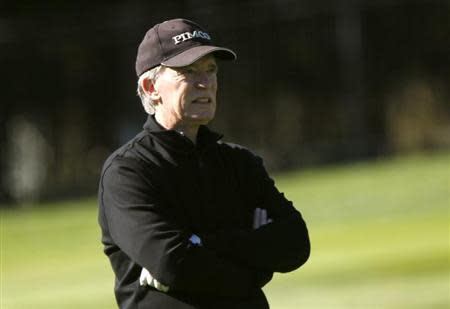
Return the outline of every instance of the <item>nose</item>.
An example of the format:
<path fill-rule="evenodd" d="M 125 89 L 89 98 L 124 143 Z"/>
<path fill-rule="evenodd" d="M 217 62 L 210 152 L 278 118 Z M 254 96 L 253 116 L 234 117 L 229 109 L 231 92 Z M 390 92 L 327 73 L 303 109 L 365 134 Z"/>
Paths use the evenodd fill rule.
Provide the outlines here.
<path fill-rule="evenodd" d="M 195 83 L 195 87 L 196 87 L 200 89 L 207 89 L 211 87 L 212 83 L 212 77 L 207 73 L 199 73 L 196 78 Z"/>

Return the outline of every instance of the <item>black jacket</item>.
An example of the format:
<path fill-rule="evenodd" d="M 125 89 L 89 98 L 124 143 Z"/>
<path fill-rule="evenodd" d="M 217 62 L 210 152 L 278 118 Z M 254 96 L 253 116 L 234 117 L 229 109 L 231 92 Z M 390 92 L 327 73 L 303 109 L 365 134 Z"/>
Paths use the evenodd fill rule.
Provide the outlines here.
<path fill-rule="evenodd" d="M 272 277 L 273 272 L 289 272 L 301 266 L 309 258 L 310 246 L 306 226 L 300 214 L 276 187 L 266 172 L 261 159 L 242 147 L 218 141 L 222 137 L 204 126 L 200 127 L 196 145 L 175 131 L 162 129 L 150 115 L 142 132 L 111 155 L 104 164 L 99 189 L 99 217 L 105 254 L 109 257 L 116 276 L 115 291 L 117 301 L 121 309 L 186 308 L 262 309 L 269 307 L 261 289 Z M 143 266 L 160 282 L 170 287 L 169 293 L 164 293 L 150 287 L 141 287 L 138 280 Z M 256 230 L 252 229 L 253 212 L 257 207 L 266 209 L 273 222 Z M 198 235 L 203 242 L 203 246 L 194 246 L 188 240 L 192 234 Z"/>

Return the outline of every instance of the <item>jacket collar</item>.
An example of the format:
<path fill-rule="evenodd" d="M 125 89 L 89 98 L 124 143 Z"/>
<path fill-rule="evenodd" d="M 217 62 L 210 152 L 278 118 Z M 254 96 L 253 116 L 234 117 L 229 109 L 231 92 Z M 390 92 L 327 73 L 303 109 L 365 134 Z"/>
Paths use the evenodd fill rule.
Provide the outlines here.
<path fill-rule="evenodd" d="M 147 131 L 162 144 L 166 146 L 172 150 L 176 152 L 187 153 L 191 153 L 199 149 L 202 149 L 207 146 L 215 143 L 223 137 L 223 135 L 212 131 L 207 127 L 203 125 L 200 126 L 197 137 L 197 144 L 195 144 L 188 138 L 182 135 L 174 130 L 168 130 L 163 127 L 158 123 L 153 115 L 149 115 L 143 127 Z"/>

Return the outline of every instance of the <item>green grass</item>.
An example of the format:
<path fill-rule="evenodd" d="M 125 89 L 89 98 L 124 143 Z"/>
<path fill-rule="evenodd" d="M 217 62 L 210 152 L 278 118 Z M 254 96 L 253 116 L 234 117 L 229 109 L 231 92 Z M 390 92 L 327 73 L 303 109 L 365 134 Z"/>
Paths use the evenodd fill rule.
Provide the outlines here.
<path fill-rule="evenodd" d="M 450 155 L 443 153 L 409 156 L 348 165 L 302 170 L 276 176 L 277 184 L 301 211 L 308 224 L 312 245 L 312 257 L 301 269 L 289 274 L 277 274 L 265 290 L 273 309 L 314 308 L 449 308 L 449 181 Z M 113 296 L 113 276 L 107 258 L 103 255 L 97 223 L 95 199 L 85 201 L 27 207 L 17 210 L 4 211 L 1 220 L 1 309 L 31 308 L 35 309 L 116 308 Z"/>

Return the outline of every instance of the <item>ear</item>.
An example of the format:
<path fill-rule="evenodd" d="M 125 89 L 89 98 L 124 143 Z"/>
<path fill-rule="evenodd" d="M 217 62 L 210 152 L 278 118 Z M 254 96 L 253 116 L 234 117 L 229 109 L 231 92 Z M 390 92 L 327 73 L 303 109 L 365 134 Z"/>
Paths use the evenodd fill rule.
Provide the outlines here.
<path fill-rule="evenodd" d="M 154 101 L 158 101 L 160 100 L 160 96 L 159 93 L 155 87 L 155 86 L 154 82 L 151 79 L 147 78 L 142 80 L 142 87 L 146 94 L 150 96 L 150 98 Z"/>

